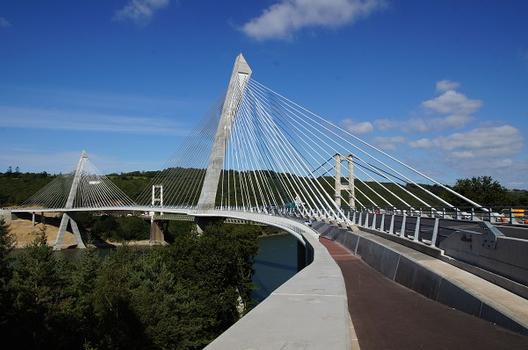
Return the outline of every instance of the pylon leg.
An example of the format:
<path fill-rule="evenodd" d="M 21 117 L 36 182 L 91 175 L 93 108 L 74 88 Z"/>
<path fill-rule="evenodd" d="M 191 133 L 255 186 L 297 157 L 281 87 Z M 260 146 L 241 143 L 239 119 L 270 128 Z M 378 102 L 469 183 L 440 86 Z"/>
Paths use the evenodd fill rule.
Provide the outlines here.
<path fill-rule="evenodd" d="M 77 224 L 74 220 L 70 218 L 70 222 L 75 239 L 77 244 L 77 248 L 85 249 L 86 247 L 83 241 Z"/>
<path fill-rule="evenodd" d="M 54 250 L 58 250 L 63 249 L 64 245 L 64 235 L 67 228 L 70 217 L 65 213 L 64 213 L 61 219 L 61 224 L 60 222 L 59 228 L 56 239 L 54 243 Z"/>

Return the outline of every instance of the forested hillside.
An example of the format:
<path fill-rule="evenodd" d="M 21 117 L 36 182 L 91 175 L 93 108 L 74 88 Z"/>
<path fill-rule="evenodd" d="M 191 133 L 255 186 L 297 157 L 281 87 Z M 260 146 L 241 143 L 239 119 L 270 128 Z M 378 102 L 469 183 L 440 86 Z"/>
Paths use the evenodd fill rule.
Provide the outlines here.
<path fill-rule="evenodd" d="M 405 206 L 402 202 L 389 192 L 392 192 L 411 206 L 418 208 L 427 206 L 415 198 L 413 194 L 435 207 L 443 207 L 441 201 L 427 194 L 416 185 L 410 184 L 378 183 L 371 181 L 362 182 L 357 180 L 355 184 L 357 201 L 368 207 L 374 207 L 373 202 L 382 207 L 390 207 L 389 203 L 400 208 Z M 508 190 L 490 177 L 484 176 L 475 178 L 458 180 L 453 188 L 458 192 L 485 206 L 528 206 L 528 190 Z M 18 205 L 35 193 L 57 176 L 46 173 L 21 173 L 17 171 L 0 173 L 0 207 Z M 158 173 L 153 171 L 147 172 L 134 171 L 120 174 L 114 173 L 106 176 L 112 181 L 131 198 L 136 201 L 142 192 L 141 200 L 149 202 L 150 192 L 148 188 Z M 249 172 L 243 173 L 230 171 L 223 179 L 224 194 L 224 203 L 235 202 L 234 197 L 242 198 L 240 187 L 232 186 L 243 176 L 256 176 Z M 195 169 L 170 168 L 163 172 L 170 172 L 173 178 L 181 177 L 183 182 L 187 181 L 184 186 L 195 188 L 200 188 L 203 179 L 204 169 Z M 419 186 L 427 189 L 439 197 L 457 206 L 468 208 L 468 204 L 439 186 L 423 184 Z M 270 172 L 266 175 L 275 192 L 281 190 L 281 183 L 288 183 L 288 177 L 293 176 Z M 317 179 L 322 186 L 333 199 L 333 189 L 334 179 L 328 176 Z M 176 193 L 165 193 L 165 204 L 179 204 L 170 202 L 179 191 L 172 191 Z M 196 204 L 199 192 L 195 191 L 186 204 Z M 256 193 L 247 193 L 253 203 L 261 201 Z M 346 191 L 341 194 L 346 201 L 350 197 Z M 221 192 L 219 188 L 217 202 L 220 203 Z"/>

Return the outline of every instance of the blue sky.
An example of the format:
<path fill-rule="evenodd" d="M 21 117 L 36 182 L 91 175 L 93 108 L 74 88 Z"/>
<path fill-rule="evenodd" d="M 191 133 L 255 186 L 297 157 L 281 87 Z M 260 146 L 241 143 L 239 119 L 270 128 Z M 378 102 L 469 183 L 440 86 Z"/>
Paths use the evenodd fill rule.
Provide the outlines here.
<path fill-rule="evenodd" d="M 243 52 L 254 71 L 255 79 L 447 183 L 464 176 L 491 175 L 509 187 L 528 188 L 528 20 L 528 1 L 275 0 L 267 1 L 134 0 L 35 1 L 0 0 L 0 169 L 18 166 L 24 171 L 67 171 L 73 167 L 81 150 L 85 148 L 103 171 L 122 171 L 159 168 L 174 152 L 182 138 L 221 96 L 226 86 L 235 55 Z"/>

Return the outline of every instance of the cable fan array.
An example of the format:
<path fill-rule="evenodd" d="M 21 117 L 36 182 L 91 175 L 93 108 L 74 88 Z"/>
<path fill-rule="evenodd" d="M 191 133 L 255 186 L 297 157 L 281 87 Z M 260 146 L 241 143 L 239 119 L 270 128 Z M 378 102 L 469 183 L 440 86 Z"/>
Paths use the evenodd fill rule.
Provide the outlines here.
<path fill-rule="evenodd" d="M 99 208 L 118 207 L 135 206 L 134 201 L 128 197 L 125 193 L 110 180 L 98 170 L 88 158 L 81 159 L 77 190 L 70 197 L 70 193 L 75 176 L 75 171 L 67 174 L 63 174 L 59 175 L 53 180 L 39 191 L 24 202 L 21 206 L 23 208 L 46 208 L 50 209 L 61 208 Z M 68 197 L 72 198 L 70 205 L 68 205 Z"/>
<path fill-rule="evenodd" d="M 161 187 L 163 192 L 163 203 L 157 202 L 155 204 L 166 206 L 179 207 L 192 207 L 196 206 L 204 180 L 209 156 L 220 116 L 222 104 L 218 102 L 213 107 L 183 141 L 169 161 L 167 161 L 160 172 L 150 181 L 149 186 L 142 191 L 137 198 L 137 203 L 145 205 L 152 205 L 152 186 Z"/>
<path fill-rule="evenodd" d="M 359 208 L 385 207 L 414 208 L 418 207 L 429 208 L 440 207 L 455 208 L 452 204 L 431 191 L 424 183 L 435 185 L 477 208 L 481 206 L 385 152 L 270 89 L 251 78 L 245 87 L 242 100 L 233 123 L 227 146 L 223 177 L 227 177 L 227 191 L 230 195 L 221 195 L 220 205 L 248 208 L 264 205 L 284 205 L 301 203 L 310 210 L 326 213 L 339 214 L 334 198 L 335 155 L 342 155 L 346 162 L 353 162 L 354 174 L 345 174 L 349 167 L 345 166 L 343 175 L 354 180 L 355 194 L 345 187 L 345 192 L 338 195 L 345 203 L 350 203 L 351 195 Z M 233 191 L 236 197 L 229 191 L 236 186 L 241 189 Z M 225 181 L 221 181 L 224 192 L 226 185 Z"/>

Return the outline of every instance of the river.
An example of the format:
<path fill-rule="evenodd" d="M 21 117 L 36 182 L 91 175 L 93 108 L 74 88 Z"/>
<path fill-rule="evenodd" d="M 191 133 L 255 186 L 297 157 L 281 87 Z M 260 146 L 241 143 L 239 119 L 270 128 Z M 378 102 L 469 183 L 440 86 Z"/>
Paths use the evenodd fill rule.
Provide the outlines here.
<path fill-rule="evenodd" d="M 252 299 L 257 302 L 261 301 L 274 291 L 278 287 L 294 275 L 297 271 L 297 239 L 288 233 L 282 235 L 270 236 L 259 238 L 259 250 L 257 256 L 255 257 L 253 283 L 256 289 L 252 292 Z"/>

